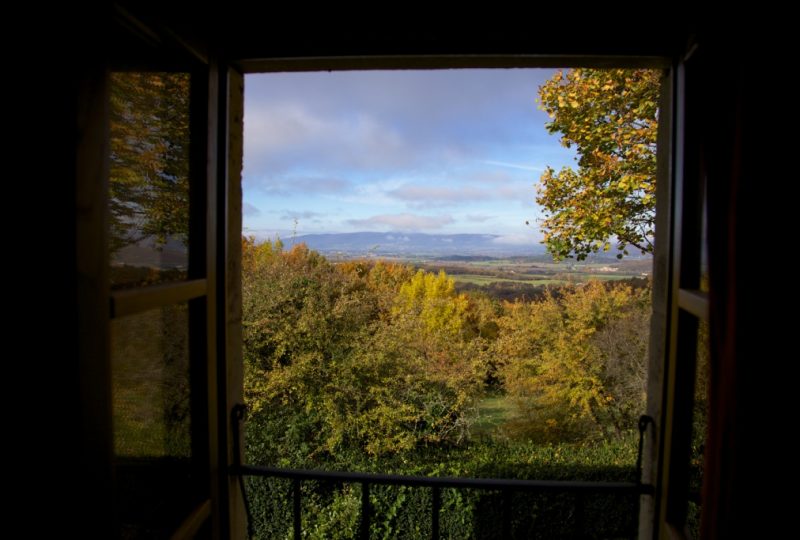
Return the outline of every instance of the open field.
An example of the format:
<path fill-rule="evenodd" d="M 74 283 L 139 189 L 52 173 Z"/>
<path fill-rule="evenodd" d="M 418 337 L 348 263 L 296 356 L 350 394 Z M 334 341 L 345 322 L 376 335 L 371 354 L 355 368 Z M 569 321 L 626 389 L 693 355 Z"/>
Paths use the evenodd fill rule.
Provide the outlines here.
<path fill-rule="evenodd" d="M 508 300 L 518 297 L 533 297 L 545 287 L 584 283 L 590 280 L 611 281 L 649 278 L 653 262 L 649 258 L 637 259 L 611 260 L 607 259 L 588 262 L 565 261 L 555 262 L 545 257 L 521 257 L 505 259 L 478 258 L 462 260 L 414 260 L 409 262 L 422 269 L 435 272 L 443 270 L 454 279 L 458 288 L 464 290 L 473 290 L 477 288 L 502 299 Z"/>
<path fill-rule="evenodd" d="M 522 276 L 517 279 L 502 277 L 498 277 L 486 275 L 468 274 L 450 274 L 457 283 L 472 283 L 481 286 L 496 282 L 503 282 L 522 283 L 535 286 L 548 285 L 557 285 L 563 282 L 557 279 L 550 279 L 532 276 Z"/>
<path fill-rule="evenodd" d="M 510 419 L 513 409 L 513 405 L 510 398 L 504 394 L 486 396 L 478 404 L 478 418 L 471 428 L 471 434 L 476 437 L 489 436 L 494 435 L 497 430 Z"/>

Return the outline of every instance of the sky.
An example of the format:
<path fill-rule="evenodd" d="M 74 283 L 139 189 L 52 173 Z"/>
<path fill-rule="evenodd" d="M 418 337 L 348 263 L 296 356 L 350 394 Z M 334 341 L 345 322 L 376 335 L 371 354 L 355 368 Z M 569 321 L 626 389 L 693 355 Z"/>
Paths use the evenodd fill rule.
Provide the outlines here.
<path fill-rule="evenodd" d="M 368 231 L 396 231 L 444 234 L 467 233 L 496 234 L 509 243 L 528 243 L 542 239 L 537 220 L 542 215 L 534 201 L 536 185 L 544 168 L 574 165 L 574 151 L 560 146 L 559 137 L 546 132 L 547 114 L 536 107 L 537 88 L 552 76 L 554 69 L 473 70 L 282 73 L 247 75 L 245 83 L 244 165 L 244 233 L 263 239 L 274 235 Z"/>

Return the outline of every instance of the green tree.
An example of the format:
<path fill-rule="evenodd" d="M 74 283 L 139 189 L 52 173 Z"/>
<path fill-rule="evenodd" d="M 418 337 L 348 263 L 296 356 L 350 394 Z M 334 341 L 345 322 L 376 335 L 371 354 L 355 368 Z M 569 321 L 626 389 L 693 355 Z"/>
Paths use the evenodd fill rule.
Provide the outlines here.
<path fill-rule="evenodd" d="M 543 228 L 545 245 L 555 258 L 576 257 L 581 261 L 590 253 L 610 250 L 613 242 L 621 259 L 629 246 L 648 254 L 653 248 L 655 207 L 656 143 L 660 72 L 653 70 L 613 70 L 573 69 L 566 72 L 559 71 L 539 89 L 540 106 L 553 120 L 546 125 L 549 133 L 562 133 L 561 144 L 568 148 L 575 146 L 579 156 L 577 170 L 567 167 L 557 172 L 549 166 L 542 175 L 536 200 L 544 210 Z"/>
<path fill-rule="evenodd" d="M 286 251 L 279 240 L 258 244 L 247 238 L 243 245 L 243 327 L 245 378 L 245 396 L 252 413 L 248 426 L 249 446 L 259 452 L 259 461 L 273 455 L 276 459 L 289 459 L 283 465 L 302 466 L 309 457 L 336 450 L 339 445 L 348 443 L 341 412 L 353 395 L 351 387 L 359 388 L 349 361 L 365 332 L 377 317 L 377 303 L 364 281 L 354 274 L 341 272 L 322 256 L 301 244 Z"/>
<path fill-rule="evenodd" d="M 348 455 L 380 455 L 409 451 L 421 444 L 456 443 L 466 439 L 475 399 L 481 390 L 485 348 L 481 338 L 466 339 L 464 329 L 466 298 L 455 293 L 452 280 L 443 274 L 414 273 L 404 265 L 355 261 L 335 265 L 302 244 L 285 251 L 279 241 L 257 244 L 249 238 L 243 242 L 243 328 L 245 367 L 245 395 L 252 414 L 248 423 L 248 445 L 258 460 L 289 466 L 311 466 L 329 458 L 340 459 Z"/>

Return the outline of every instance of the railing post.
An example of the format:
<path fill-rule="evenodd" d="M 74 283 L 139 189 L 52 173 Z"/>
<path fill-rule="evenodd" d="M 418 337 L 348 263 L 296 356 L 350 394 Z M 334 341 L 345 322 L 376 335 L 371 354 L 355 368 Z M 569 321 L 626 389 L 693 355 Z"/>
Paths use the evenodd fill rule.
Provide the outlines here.
<path fill-rule="evenodd" d="M 432 540 L 439 540 L 439 531 L 440 527 L 439 518 L 441 502 L 441 494 L 439 486 L 432 486 L 432 531 L 431 536 Z"/>
<path fill-rule="evenodd" d="M 575 508 L 575 516 L 576 538 L 582 538 L 584 534 L 584 530 L 585 526 L 584 521 L 584 495 L 581 491 L 576 491 Z"/>
<path fill-rule="evenodd" d="M 511 512 L 512 492 L 505 488 L 502 492 L 502 536 L 504 539 L 511 538 Z"/>
<path fill-rule="evenodd" d="M 299 479 L 296 478 L 292 480 L 293 502 L 293 522 L 294 540 L 301 540 L 301 485 Z"/>
<path fill-rule="evenodd" d="M 370 486 L 368 482 L 362 482 L 361 511 L 362 516 L 360 536 L 361 540 L 368 540 L 370 533 L 370 497 L 369 490 Z"/>
<path fill-rule="evenodd" d="M 642 415 L 639 420 L 638 425 L 639 434 L 637 458 L 636 463 L 636 480 L 637 484 L 642 484 L 642 479 L 643 452 L 644 446 L 644 440 L 648 424 L 652 424 L 655 428 L 655 423 L 652 417 L 646 415 Z"/>

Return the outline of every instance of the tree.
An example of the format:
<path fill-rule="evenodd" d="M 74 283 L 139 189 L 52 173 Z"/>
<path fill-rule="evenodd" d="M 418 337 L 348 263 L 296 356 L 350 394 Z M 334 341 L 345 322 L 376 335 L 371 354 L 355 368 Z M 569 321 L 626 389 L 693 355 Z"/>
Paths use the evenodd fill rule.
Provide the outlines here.
<path fill-rule="evenodd" d="M 251 412 L 248 424 L 248 444 L 259 461 L 297 467 L 316 465 L 322 459 L 345 459 L 349 455 L 381 455 L 409 451 L 422 444 L 457 443 L 465 440 L 482 385 L 486 349 L 482 337 L 464 337 L 467 298 L 455 292 L 453 280 L 442 273 L 434 275 L 396 264 L 353 261 L 336 265 L 301 243 L 285 251 L 279 240 L 256 244 L 253 239 L 243 239 L 243 329 L 246 399 Z"/>
<path fill-rule="evenodd" d="M 364 281 L 355 274 L 341 272 L 321 255 L 299 244 L 286 251 L 279 239 L 256 244 L 253 239 L 243 239 L 243 291 L 244 392 L 251 413 L 247 435 L 257 451 L 266 456 L 293 456 L 298 460 L 281 463 L 294 466 L 308 465 L 302 460 L 346 445 L 349 425 L 341 421 L 344 416 L 341 412 L 351 406 L 355 389 L 364 389 L 350 360 L 373 321 L 378 319 L 377 302 Z"/>
<path fill-rule="evenodd" d="M 420 269 L 409 282 L 402 285 L 397 296 L 397 304 L 396 311 L 408 311 L 421 320 L 430 331 L 443 331 L 455 337 L 462 329 L 468 304 L 465 294 L 455 294 L 455 284 L 453 278 L 448 277 L 442 269 L 437 275 Z"/>
<path fill-rule="evenodd" d="M 636 290 L 629 286 L 591 281 L 584 285 L 561 288 L 559 298 L 549 295 L 537 302 L 518 302 L 506 305 L 506 313 L 500 320 L 500 336 L 493 346 L 493 353 L 506 359 L 501 369 L 506 390 L 517 408 L 518 417 L 510 427 L 529 436 L 547 440 L 581 439 L 614 434 L 621 435 L 632 429 L 644 406 L 649 295 L 649 289 Z"/>
<path fill-rule="evenodd" d="M 556 259 L 574 256 L 583 261 L 589 253 L 609 250 L 614 242 L 620 259 L 627 254 L 629 246 L 648 254 L 653 250 L 655 206 L 656 144 L 660 72 L 652 70 L 609 70 L 573 69 L 565 73 L 560 71 L 539 88 L 540 108 L 547 112 L 552 120 L 547 126 L 549 133 L 562 133 L 561 144 L 568 148 L 575 146 L 579 155 L 577 171 L 567 167 L 558 172 L 548 166 L 542 176 L 536 200 L 544 209 L 542 224 L 545 245 Z"/>

